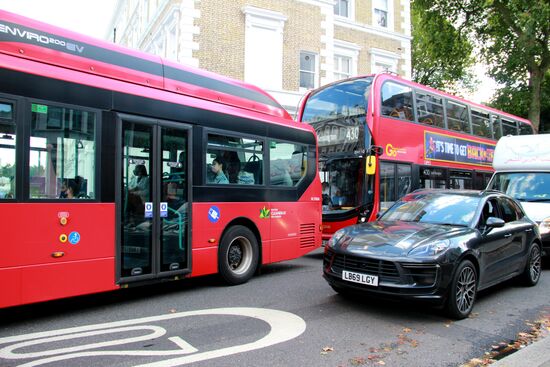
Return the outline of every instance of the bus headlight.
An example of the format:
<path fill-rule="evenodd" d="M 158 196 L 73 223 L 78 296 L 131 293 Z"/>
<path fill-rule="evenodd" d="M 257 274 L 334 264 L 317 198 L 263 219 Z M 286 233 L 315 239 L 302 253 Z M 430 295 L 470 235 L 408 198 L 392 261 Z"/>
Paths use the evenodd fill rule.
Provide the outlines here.
<path fill-rule="evenodd" d="M 329 240 L 327 244 L 328 247 L 333 247 L 343 238 L 346 232 L 344 231 L 346 230 L 339 230 L 335 232 Z"/>
<path fill-rule="evenodd" d="M 538 226 L 539 228 L 540 234 L 543 235 L 550 233 L 550 217 L 547 217 L 540 222 Z"/>

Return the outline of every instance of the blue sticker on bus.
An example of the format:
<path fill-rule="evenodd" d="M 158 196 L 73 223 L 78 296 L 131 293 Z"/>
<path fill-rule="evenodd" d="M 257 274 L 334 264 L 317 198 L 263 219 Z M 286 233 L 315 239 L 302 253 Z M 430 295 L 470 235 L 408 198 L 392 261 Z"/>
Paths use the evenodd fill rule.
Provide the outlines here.
<path fill-rule="evenodd" d="M 220 211 L 218 207 L 214 206 L 213 206 L 209 208 L 208 213 L 208 219 L 211 221 L 209 222 L 215 223 L 219 221 L 220 217 Z"/>
<path fill-rule="evenodd" d="M 75 245 L 79 243 L 81 238 L 79 232 L 71 232 L 69 235 L 68 239 L 71 244 Z"/>

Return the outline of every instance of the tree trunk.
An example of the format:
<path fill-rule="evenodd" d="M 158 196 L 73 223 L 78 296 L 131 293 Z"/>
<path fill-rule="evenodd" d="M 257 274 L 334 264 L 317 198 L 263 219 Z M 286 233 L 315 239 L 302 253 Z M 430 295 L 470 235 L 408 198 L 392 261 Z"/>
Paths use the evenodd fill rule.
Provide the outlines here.
<path fill-rule="evenodd" d="M 531 122 L 536 132 L 538 133 L 540 126 L 541 95 L 541 86 L 542 80 L 544 76 L 544 72 L 540 68 L 536 68 L 530 72 L 529 84 L 530 94 L 531 95 L 528 114 L 528 118 Z"/>

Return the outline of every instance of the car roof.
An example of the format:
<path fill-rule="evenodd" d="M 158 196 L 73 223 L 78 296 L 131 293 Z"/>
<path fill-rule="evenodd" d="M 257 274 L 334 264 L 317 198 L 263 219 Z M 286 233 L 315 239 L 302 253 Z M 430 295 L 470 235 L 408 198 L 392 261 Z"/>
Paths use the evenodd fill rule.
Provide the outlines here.
<path fill-rule="evenodd" d="M 418 189 L 406 195 L 431 195 L 435 196 L 454 195 L 458 195 L 462 196 L 483 198 L 489 196 L 495 195 L 502 196 L 507 196 L 500 191 L 494 190 L 473 190 L 459 189 L 461 190 L 453 189 Z"/>

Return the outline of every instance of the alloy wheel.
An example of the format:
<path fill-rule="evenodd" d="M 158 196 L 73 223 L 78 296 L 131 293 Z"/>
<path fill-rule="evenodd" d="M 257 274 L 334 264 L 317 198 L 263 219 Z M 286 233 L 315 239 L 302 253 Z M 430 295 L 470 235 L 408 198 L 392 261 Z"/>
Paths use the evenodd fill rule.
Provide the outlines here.
<path fill-rule="evenodd" d="M 475 270 L 468 266 L 464 267 L 459 275 L 458 280 L 456 286 L 456 305 L 458 310 L 463 313 L 468 313 L 472 307 L 475 299 L 476 277 Z"/>
<path fill-rule="evenodd" d="M 540 250 L 538 246 L 534 246 L 531 251 L 530 262 L 529 269 L 532 282 L 536 282 L 540 276 L 541 272 L 541 254 Z"/>

